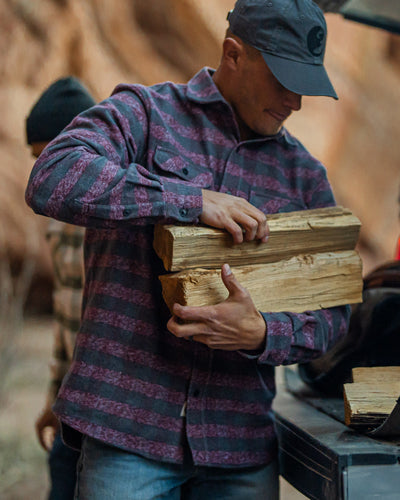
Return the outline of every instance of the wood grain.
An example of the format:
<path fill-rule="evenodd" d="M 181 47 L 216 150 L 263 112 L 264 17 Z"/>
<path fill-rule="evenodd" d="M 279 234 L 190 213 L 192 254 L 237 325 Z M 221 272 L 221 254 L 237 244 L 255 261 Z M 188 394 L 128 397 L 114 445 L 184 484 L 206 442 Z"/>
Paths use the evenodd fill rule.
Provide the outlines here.
<path fill-rule="evenodd" d="M 154 248 L 157 254 L 163 261 L 164 266 L 167 271 L 175 271 L 194 268 L 219 268 L 223 263 L 227 262 L 233 267 L 244 265 L 251 265 L 275 262 L 301 254 L 310 254 L 354 249 L 358 238 L 360 227 L 360 221 L 348 210 L 341 207 L 330 207 L 326 208 L 268 215 L 268 222 L 270 230 L 270 235 L 268 243 L 262 243 L 258 241 L 244 242 L 239 245 L 234 245 L 231 235 L 222 230 L 201 226 L 170 226 L 156 225 L 154 236 Z"/>
<path fill-rule="evenodd" d="M 344 384 L 344 398 L 345 420 L 346 425 L 354 427 L 373 427 L 381 425 L 390 414 L 395 406 L 400 393 L 400 380 L 388 382 L 375 382 L 371 379 L 370 381 Z"/>
<path fill-rule="evenodd" d="M 361 260 L 356 251 L 345 251 L 320 253 L 309 255 L 298 255 L 282 261 L 264 264 L 241 266 L 232 269 L 236 277 L 244 287 L 248 289 L 257 308 L 262 311 L 269 312 L 289 311 L 300 312 L 360 302 L 362 298 Z M 160 276 L 164 299 L 170 310 L 175 302 L 185 305 L 196 306 L 212 305 L 227 299 L 228 293 L 221 279 L 219 269 L 193 269 Z"/>

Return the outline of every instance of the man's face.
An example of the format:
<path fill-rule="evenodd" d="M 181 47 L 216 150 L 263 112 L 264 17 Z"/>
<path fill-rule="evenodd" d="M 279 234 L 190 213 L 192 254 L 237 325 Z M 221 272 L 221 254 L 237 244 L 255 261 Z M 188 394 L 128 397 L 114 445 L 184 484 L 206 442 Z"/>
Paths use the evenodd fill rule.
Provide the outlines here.
<path fill-rule="evenodd" d="M 30 145 L 31 149 L 31 153 L 33 157 L 38 158 L 43 150 L 47 146 L 48 142 L 34 142 Z"/>
<path fill-rule="evenodd" d="M 231 103 L 235 111 L 240 126 L 242 139 L 248 139 L 258 135 L 268 136 L 277 134 L 288 116 L 301 108 L 301 96 L 290 91 L 283 87 L 270 71 L 261 54 L 257 52 L 250 55 L 246 54 L 242 61 L 236 80 L 235 91 Z"/>

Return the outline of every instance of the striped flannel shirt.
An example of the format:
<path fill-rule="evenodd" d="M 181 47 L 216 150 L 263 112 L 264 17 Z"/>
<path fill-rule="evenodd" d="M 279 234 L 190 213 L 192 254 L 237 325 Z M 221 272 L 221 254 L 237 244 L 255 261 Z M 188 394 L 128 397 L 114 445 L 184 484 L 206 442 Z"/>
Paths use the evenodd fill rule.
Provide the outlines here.
<path fill-rule="evenodd" d="M 27 203 L 38 213 L 87 227 L 85 242 L 85 282 L 82 321 L 73 362 L 60 390 L 54 410 L 67 429 L 93 437 L 115 446 L 159 461 L 182 463 L 187 445 L 194 463 L 207 466 L 238 467 L 267 464 L 275 457 L 277 449 L 273 421 L 272 403 L 275 393 L 274 366 L 309 360 L 321 354 L 346 332 L 349 313 L 347 306 L 302 313 L 263 313 L 268 332 L 265 350 L 258 354 L 236 351 L 211 350 L 203 344 L 174 337 L 166 328 L 169 313 L 162 299 L 158 276 L 165 272 L 152 247 L 154 223 L 197 223 L 202 210 L 202 188 L 244 197 L 267 214 L 334 205 L 334 200 L 324 167 L 284 128 L 274 136 L 241 141 L 233 110 L 221 94 L 212 79 L 213 70 L 204 67 L 188 84 L 161 83 L 151 87 L 124 84 L 118 86 L 109 98 L 78 116 L 46 149 L 34 166 L 26 192 Z M 64 433 L 72 443 L 72 434 Z"/>
<path fill-rule="evenodd" d="M 55 323 L 52 357 L 50 368 L 51 377 L 47 399 L 47 404 L 49 408 L 54 402 L 62 381 L 69 368 L 72 359 L 75 342 L 80 323 L 83 286 L 83 250 L 84 228 L 54 220 L 50 220 L 46 235 L 49 245 L 52 259 L 54 279 L 53 308 Z"/>

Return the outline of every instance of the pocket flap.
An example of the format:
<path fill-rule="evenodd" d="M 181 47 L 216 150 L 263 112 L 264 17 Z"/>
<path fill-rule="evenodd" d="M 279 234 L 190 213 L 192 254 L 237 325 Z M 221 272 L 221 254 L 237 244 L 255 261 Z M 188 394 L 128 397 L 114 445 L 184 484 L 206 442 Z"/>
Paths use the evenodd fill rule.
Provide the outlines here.
<path fill-rule="evenodd" d="M 205 168 L 195 164 L 186 159 L 178 152 L 158 147 L 157 148 L 154 155 L 154 165 L 165 173 L 162 175 L 172 178 L 176 177 L 201 187 L 207 187 L 211 186 L 213 179 L 212 173 Z"/>

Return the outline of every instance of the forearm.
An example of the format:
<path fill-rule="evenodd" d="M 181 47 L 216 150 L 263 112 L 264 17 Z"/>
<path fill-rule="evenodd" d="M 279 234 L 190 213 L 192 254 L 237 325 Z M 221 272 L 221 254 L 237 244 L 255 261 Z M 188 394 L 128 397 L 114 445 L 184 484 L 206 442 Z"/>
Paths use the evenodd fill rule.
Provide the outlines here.
<path fill-rule="evenodd" d="M 26 192 L 26 202 L 36 213 L 77 225 L 101 228 L 109 228 L 121 223 L 140 225 L 154 224 L 158 222 L 195 222 L 201 213 L 202 205 L 201 189 L 183 182 L 179 183 L 151 174 L 138 164 L 133 163 L 126 169 L 85 150 L 81 147 L 69 152 L 65 157 L 63 149 L 58 150 L 56 144 L 53 149 L 36 164 Z M 82 178 L 89 170 L 91 179 L 85 182 Z M 79 175 L 75 176 L 73 171 L 81 168 Z M 105 176 L 109 181 L 101 182 Z M 66 170 L 57 169 L 58 165 Z"/>
<path fill-rule="evenodd" d="M 51 407 L 55 400 L 63 379 L 69 368 L 71 360 L 73 344 L 72 343 L 75 337 L 71 336 L 71 345 L 69 349 L 65 341 L 65 333 L 62 324 L 58 321 L 56 321 L 53 335 L 52 356 L 49 365 L 49 371 L 50 377 L 47 396 L 48 407 Z M 59 300 L 59 296 L 56 296 L 56 300 L 54 304 L 57 310 Z"/>
<path fill-rule="evenodd" d="M 144 225 L 167 222 L 179 222 L 192 223 L 197 222 L 202 210 L 202 194 L 200 188 L 183 180 L 172 179 L 156 172 L 149 160 L 140 160 L 148 156 L 142 153 L 145 148 L 147 124 L 138 104 L 137 117 L 131 108 L 120 110 L 115 102 L 110 101 L 79 116 L 44 151 L 33 168 L 26 192 L 26 202 L 36 213 L 77 225 L 101 228 L 112 228 L 121 223 L 137 225 Z M 124 112 L 130 113 L 128 125 L 124 119 Z"/>
<path fill-rule="evenodd" d="M 64 377 L 68 371 L 71 361 L 58 357 L 56 352 L 50 364 L 50 378 L 47 395 L 47 400 L 49 404 L 49 407 L 51 407 L 55 400 L 62 383 Z"/>

